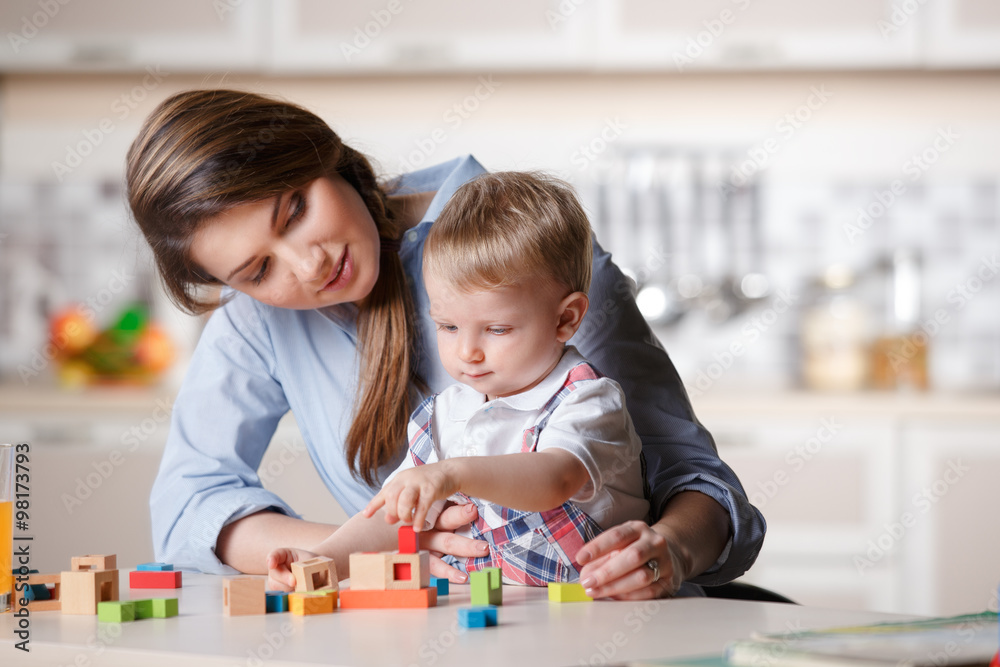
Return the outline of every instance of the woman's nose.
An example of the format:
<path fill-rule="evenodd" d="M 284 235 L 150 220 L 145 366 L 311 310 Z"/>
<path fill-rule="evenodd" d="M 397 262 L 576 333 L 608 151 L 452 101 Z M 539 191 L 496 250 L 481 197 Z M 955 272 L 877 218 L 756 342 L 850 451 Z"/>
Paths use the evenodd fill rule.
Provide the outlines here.
<path fill-rule="evenodd" d="M 291 265 L 296 276 L 301 282 L 314 282 L 326 277 L 325 272 L 327 266 L 325 261 L 326 256 L 323 250 L 317 245 L 311 244 L 303 247 L 291 249 L 290 258 Z"/>

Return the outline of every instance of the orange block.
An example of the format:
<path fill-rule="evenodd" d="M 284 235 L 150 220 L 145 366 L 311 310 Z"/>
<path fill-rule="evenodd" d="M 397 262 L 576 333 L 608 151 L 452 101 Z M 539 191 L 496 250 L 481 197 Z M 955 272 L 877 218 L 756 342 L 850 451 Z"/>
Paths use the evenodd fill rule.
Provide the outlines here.
<path fill-rule="evenodd" d="M 331 589 L 325 589 L 314 592 L 295 592 L 289 594 L 289 610 L 296 615 L 313 615 L 334 612 L 337 606 L 338 592 Z"/>
<path fill-rule="evenodd" d="M 437 598 L 437 588 L 420 588 L 422 589 L 398 590 L 343 590 L 340 594 L 340 609 L 405 608 L 427 608 L 436 606 Z"/>

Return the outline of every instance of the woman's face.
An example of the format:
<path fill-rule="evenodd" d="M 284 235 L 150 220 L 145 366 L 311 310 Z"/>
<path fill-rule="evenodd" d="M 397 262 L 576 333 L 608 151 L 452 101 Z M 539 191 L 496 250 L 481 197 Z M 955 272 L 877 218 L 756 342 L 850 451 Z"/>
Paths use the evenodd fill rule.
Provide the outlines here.
<path fill-rule="evenodd" d="M 369 294 L 378 277 L 380 245 L 376 225 L 358 192 L 340 176 L 318 178 L 300 189 L 289 191 L 270 199 L 237 206 L 205 221 L 196 233 L 191 248 L 193 258 L 205 271 L 225 284 L 266 304 L 289 309 L 312 309 L 341 303 L 361 301 Z"/>

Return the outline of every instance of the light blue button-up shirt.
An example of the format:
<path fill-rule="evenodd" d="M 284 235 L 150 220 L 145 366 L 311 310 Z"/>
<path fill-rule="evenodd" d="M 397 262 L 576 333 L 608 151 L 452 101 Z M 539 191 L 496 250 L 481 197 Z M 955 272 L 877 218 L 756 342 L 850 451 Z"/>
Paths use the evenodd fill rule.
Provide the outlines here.
<path fill-rule="evenodd" d="M 289 310 L 264 305 L 239 292 L 212 315 L 200 339 L 174 406 L 168 441 L 150 499 L 156 559 L 182 568 L 226 575 L 237 571 L 218 560 L 214 550 L 221 527 L 265 508 L 300 517 L 285 501 L 262 487 L 257 469 L 281 417 L 291 409 L 322 481 L 347 513 L 352 514 L 364 507 L 376 491 L 352 476 L 342 447 L 351 422 L 359 371 L 356 349 L 355 306 L 348 304 L 315 310 Z M 659 517 L 667 500 L 680 491 L 697 490 L 715 499 L 730 513 L 732 529 L 731 543 L 713 568 L 692 581 L 709 584 L 726 582 L 744 573 L 755 560 L 764 538 L 765 519 L 749 502 L 737 476 L 719 458 L 712 436 L 697 422 L 675 368 L 636 307 L 629 281 L 595 242 L 590 308 L 580 329 L 570 342 L 600 371 L 621 385 L 646 458 L 653 517 Z M 435 393 L 453 382 L 440 363 L 421 270 L 423 240 L 446 202 L 460 185 L 486 170 L 471 155 L 405 175 L 396 183 L 401 192 L 437 191 L 421 223 L 404 234 L 400 255 L 415 300 L 420 372 Z M 379 480 L 395 470 L 407 448 L 402 442 L 398 457 L 380 470 Z"/>

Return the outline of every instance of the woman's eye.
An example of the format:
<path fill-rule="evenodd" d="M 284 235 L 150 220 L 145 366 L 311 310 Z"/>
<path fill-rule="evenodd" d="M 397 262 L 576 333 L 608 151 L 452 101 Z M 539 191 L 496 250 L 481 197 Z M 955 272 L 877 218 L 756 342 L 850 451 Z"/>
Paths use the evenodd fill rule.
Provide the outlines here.
<path fill-rule="evenodd" d="M 266 276 L 268 271 L 269 265 L 269 258 L 265 258 L 261 265 L 261 267 L 257 274 L 253 277 L 252 281 L 254 285 L 259 286 L 262 282 Z"/>
<path fill-rule="evenodd" d="M 287 220 L 286 226 L 291 224 L 301 218 L 305 211 L 306 207 L 305 196 L 297 192 L 291 195 L 290 201 L 292 208 Z"/>

